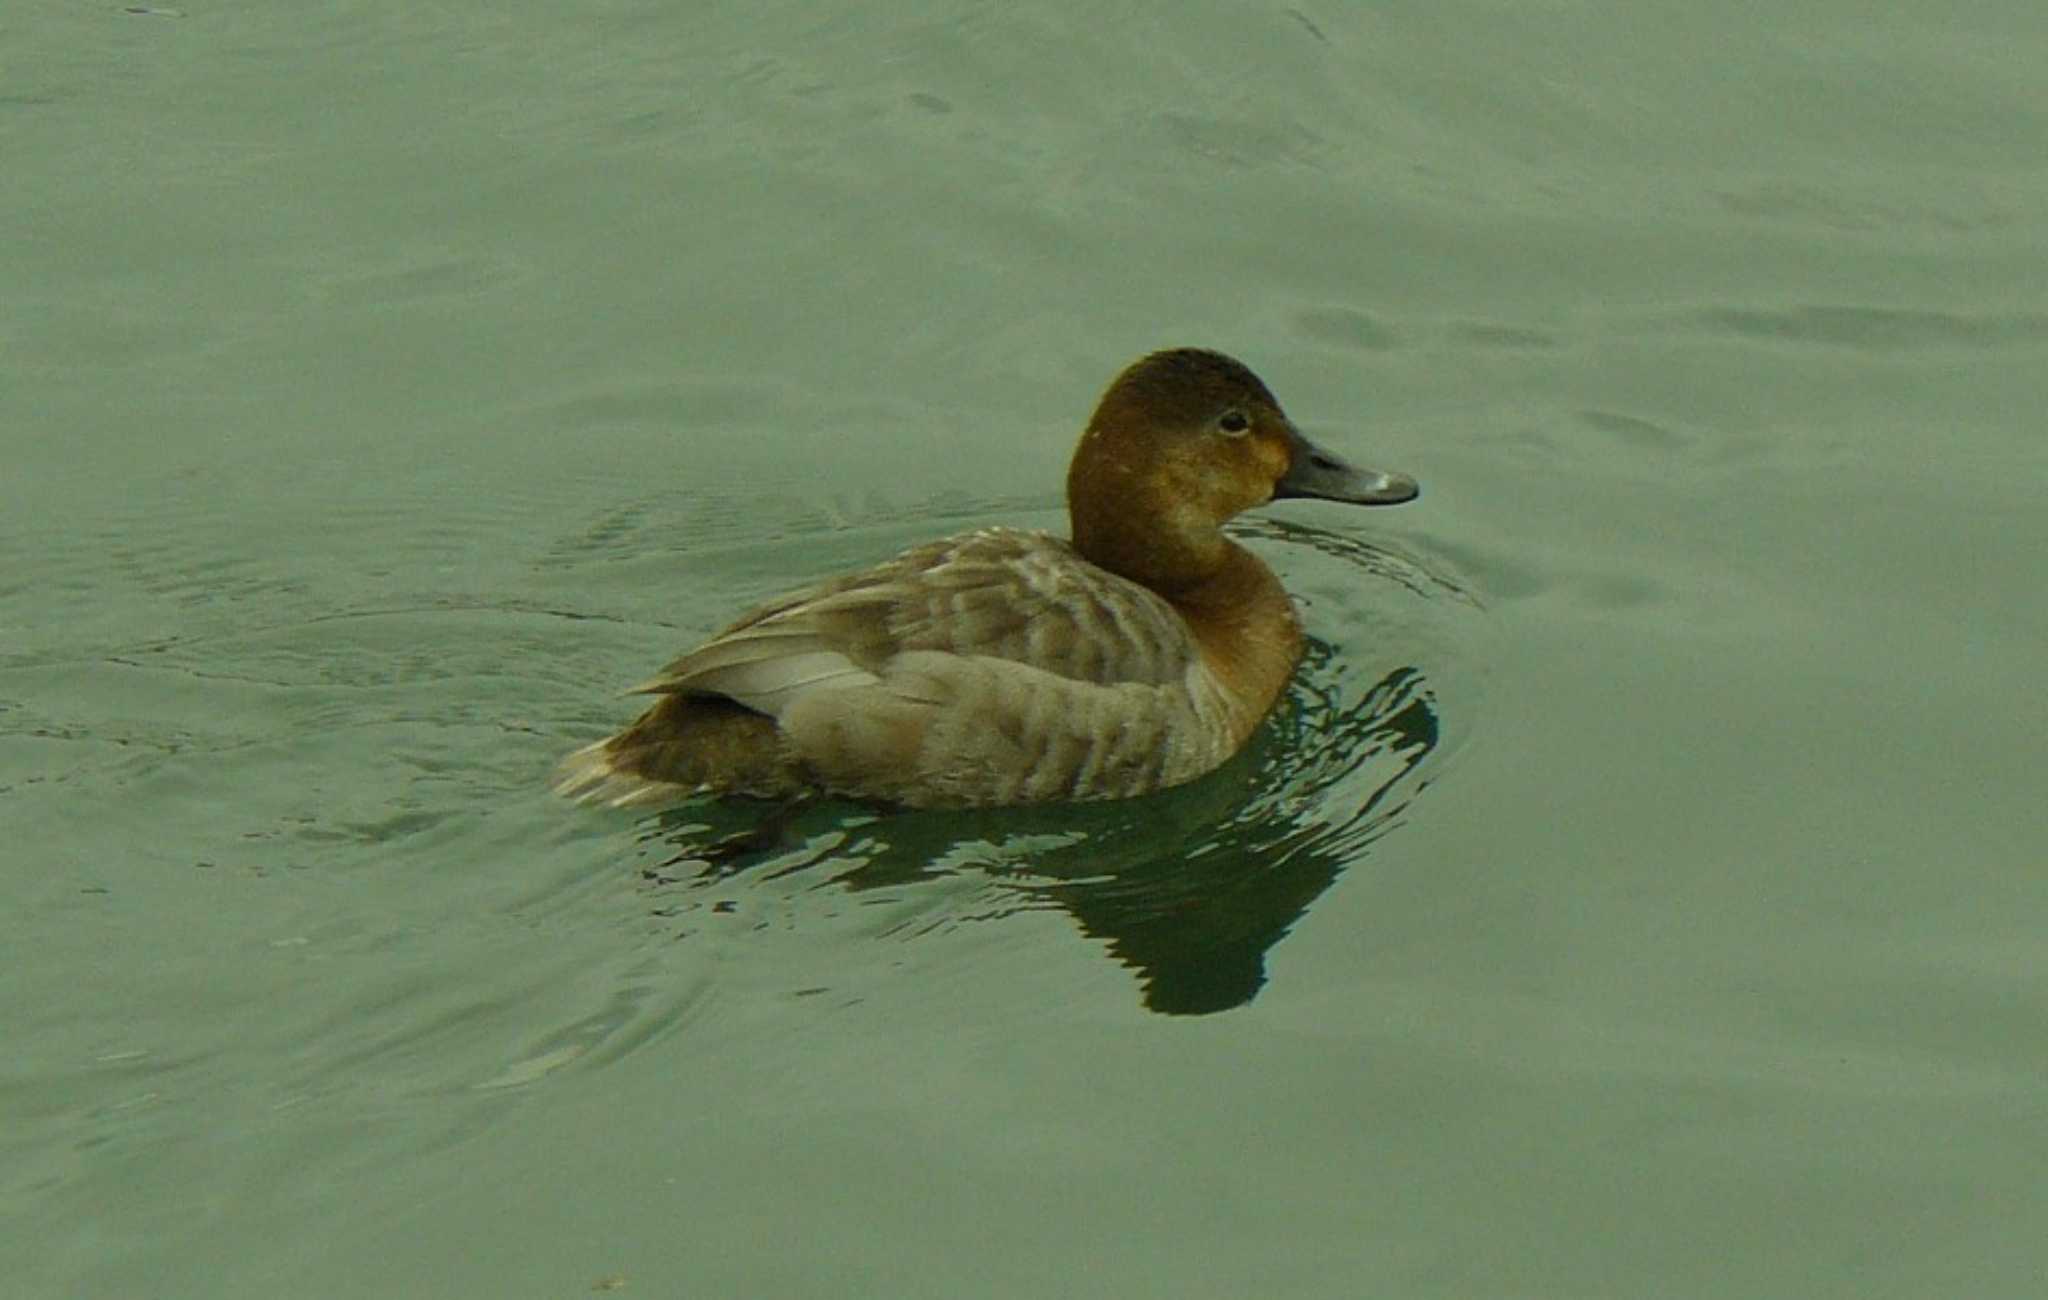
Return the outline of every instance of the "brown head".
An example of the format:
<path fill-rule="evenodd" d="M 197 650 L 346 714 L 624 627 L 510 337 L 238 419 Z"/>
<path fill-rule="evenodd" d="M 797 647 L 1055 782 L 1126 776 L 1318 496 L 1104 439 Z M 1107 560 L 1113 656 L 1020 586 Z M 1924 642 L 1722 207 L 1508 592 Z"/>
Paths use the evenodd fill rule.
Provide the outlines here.
<path fill-rule="evenodd" d="M 1202 583 L 1217 571 L 1229 553 L 1220 525 L 1242 511 L 1282 497 L 1315 497 L 1364 505 L 1392 504 L 1414 499 L 1419 489 L 1411 477 L 1356 468 L 1310 443 L 1284 413 L 1267 387 L 1242 363 L 1219 353 L 1194 348 L 1154 352 L 1125 369 L 1106 390 L 1080 439 L 1068 472 L 1067 493 L 1074 544 L 1087 560 L 1167 594 Z"/>

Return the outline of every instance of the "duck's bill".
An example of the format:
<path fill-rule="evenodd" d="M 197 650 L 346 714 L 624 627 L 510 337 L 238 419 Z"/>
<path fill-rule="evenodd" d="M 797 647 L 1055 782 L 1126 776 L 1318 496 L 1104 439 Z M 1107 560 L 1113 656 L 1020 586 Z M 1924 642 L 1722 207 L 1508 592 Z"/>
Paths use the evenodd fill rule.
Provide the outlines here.
<path fill-rule="evenodd" d="M 1291 431 L 1292 466 L 1276 485 L 1273 498 L 1318 498 L 1364 505 L 1398 504 L 1418 497 L 1420 485 L 1406 474 L 1362 469 L 1315 445 L 1296 429 Z"/>

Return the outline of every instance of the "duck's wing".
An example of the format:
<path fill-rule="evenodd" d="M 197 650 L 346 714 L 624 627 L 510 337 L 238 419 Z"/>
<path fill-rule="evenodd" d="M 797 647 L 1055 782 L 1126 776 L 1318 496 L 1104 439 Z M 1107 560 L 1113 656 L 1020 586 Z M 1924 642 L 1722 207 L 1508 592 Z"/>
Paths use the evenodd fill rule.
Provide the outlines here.
<path fill-rule="evenodd" d="M 876 684 L 899 654 L 922 651 L 1019 662 L 1077 682 L 1160 684 L 1183 678 L 1195 654 L 1179 615 L 1159 595 L 1086 562 L 1065 542 L 1047 534 L 991 528 L 920 546 L 872 568 L 831 580 L 760 606 L 641 685 L 640 692 L 717 694 L 774 717 L 802 693 Z"/>

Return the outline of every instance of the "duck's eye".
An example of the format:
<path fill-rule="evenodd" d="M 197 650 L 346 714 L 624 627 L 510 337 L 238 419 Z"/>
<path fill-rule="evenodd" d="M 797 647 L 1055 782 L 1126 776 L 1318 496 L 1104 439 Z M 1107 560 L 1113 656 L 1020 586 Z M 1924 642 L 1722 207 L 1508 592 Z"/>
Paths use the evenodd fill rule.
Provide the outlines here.
<path fill-rule="evenodd" d="M 1231 410 L 1221 414 L 1216 423 L 1217 430 L 1227 436 L 1241 436 L 1250 429 L 1250 420 L 1243 411 Z"/>

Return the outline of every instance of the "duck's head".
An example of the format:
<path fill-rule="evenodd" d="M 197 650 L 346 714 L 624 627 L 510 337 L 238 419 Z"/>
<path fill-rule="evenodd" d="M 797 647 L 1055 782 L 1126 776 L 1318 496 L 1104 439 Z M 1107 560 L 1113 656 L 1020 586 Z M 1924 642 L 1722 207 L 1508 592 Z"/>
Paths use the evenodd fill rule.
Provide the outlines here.
<path fill-rule="evenodd" d="M 1167 594 L 1203 582 L 1224 563 L 1228 545 L 1220 526 L 1238 513 L 1279 498 L 1314 497 L 1361 505 L 1397 504 L 1418 496 L 1417 482 L 1405 475 L 1361 469 L 1316 446 L 1289 420 L 1263 382 L 1243 364 L 1225 355 L 1200 349 L 1177 349 L 1149 354 L 1123 371 L 1106 390 L 1080 439 L 1070 467 L 1067 492 L 1075 548 L 1090 561 Z"/>

